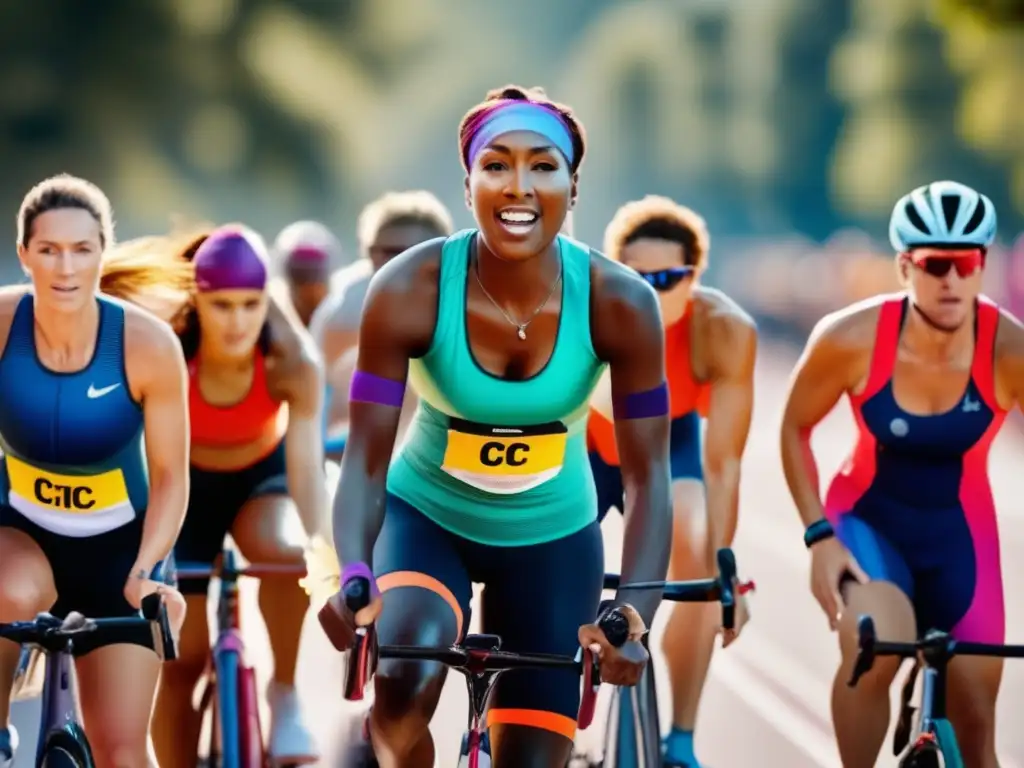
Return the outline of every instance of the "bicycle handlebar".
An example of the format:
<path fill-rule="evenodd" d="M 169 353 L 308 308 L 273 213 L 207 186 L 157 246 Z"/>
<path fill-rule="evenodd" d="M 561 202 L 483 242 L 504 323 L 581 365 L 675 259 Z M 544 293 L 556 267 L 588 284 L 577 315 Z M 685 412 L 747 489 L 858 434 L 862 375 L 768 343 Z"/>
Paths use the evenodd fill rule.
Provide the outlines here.
<path fill-rule="evenodd" d="M 482 648 L 460 645 L 432 647 L 389 645 L 378 647 L 375 628 L 371 626 L 357 628 L 355 642 L 347 661 L 344 690 L 345 699 L 352 701 L 360 700 L 380 658 L 439 662 L 472 675 L 527 668 L 570 668 L 579 671 L 583 678 L 583 688 L 576 723 L 583 730 L 592 722 L 601 681 L 598 659 L 588 648 L 580 648 L 575 657 L 539 654 L 522 654 L 499 650 L 500 638 L 494 637 L 492 648 Z M 612 647 L 621 647 L 629 639 L 629 620 L 618 607 L 603 605 L 597 622 Z M 350 580 L 343 587 L 346 606 L 353 614 L 370 604 L 370 585 L 367 578 L 358 577 Z"/>
<path fill-rule="evenodd" d="M 754 581 L 738 582 L 737 567 L 734 552 L 729 548 L 721 548 L 717 553 L 718 575 L 714 578 L 685 581 L 657 581 L 620 584 L 621 577 L 617 574 L 605 574 L 603 589 L 608 590 L 622 590 L 663 589 L 663 600 L 674 602 L 720 602 L 722 609 L 722 624 L 724 629 L 733 629 L 735 625 L 735 610 L 736 594 L 743 595 L 757 589 Z"/>
<path fill-rule="evenodd" d="M 100 645 L 125 643 L 139 645 L 152 649 L 162 661 L 171 661 L 177 658 L 177 651 L 165 605 L 158 593 L 144 597 L 141 606 L 141 615 L 125 617 L 93 619 L 86 618 L 70 623 L 46 613 L 39 614 L 33 621 L 0 624 L 0 638 L 23 644 L 38 646 L 48 653 L 70 652 L 74 656 L 82 655 Z M 75 640 L 83 641 L 76 646 Z"/>
<path fill-rule="evenodd" d="M 575 658 L 544 655 L 526 655 L 497 650 L 458 646 L 436 648 L 409 646 L 377 646 L 376 634 L 372 626 L 357 628 L 355 642 L 348 659 L 344 695 L 347 700 L 361 700 L 367 683 L 379 658 L 433 661 L 473 673 L 494 672 L 517 668 L 575 668 L 582 672 L 584 679 L 584 691 L 578 716 L 578 724 L 585 729 L 592 719 L 600 681 L 597 661 L 588 649 L 580 649 Z M 724 629 L 734 629 L 736 597 L 754 589 L 754 582 L 738 583 L 735 555 L 730 548 L 722 548 L 717 553 L 718 574 L 716 578 L 676 582 L 657 581 L 621 584 L 619 574 L 605 574 L 603 589 L 635 590 L 662 589 L 664 599 L 679 602 L 721 602 Z M 628 638 L 628 620 L 621 610 L 605 602 L 599 614 L 598 623 L 612 647 L 621 647 Z M 371 595 L 369 579 L 356 576 L 342 586 L 346 606 L 353 615 L 370 604 Z"/>
<path fill-rule="evenodd" d="M 269 576 L 295 576 L 299 578 L 307 575 L 307 570 L 305 564 L 289 564 L 257 563 L 239 567 L 224 565 L 192 565 L 176 566 L 175 574 L 179 580 L 196 580 L 210 578 L 216 578 L 224 580 L 236 580 L 240 578 L 251 578 L 260 579 Z"/>
<path fill-rule="evenodd" d="M 929 658 L 946 661 L 955 656 L 983 656 L 1003 658 L 1024 658 L 1024 645 L 999 645 L 956 641 L 947 633 L 934 630 L 927 632 L 924 637 L 912 642 L 900 642 L 878 641 L 873 620 L 870 615 L 861 615 L 858 620 L 858 652 L 848 685 L 854 688 L 862 676 L 871 670 L 876 656 L 897 656 L 903 658 L 911 658 L 923 654 L 927 662 Z"/>

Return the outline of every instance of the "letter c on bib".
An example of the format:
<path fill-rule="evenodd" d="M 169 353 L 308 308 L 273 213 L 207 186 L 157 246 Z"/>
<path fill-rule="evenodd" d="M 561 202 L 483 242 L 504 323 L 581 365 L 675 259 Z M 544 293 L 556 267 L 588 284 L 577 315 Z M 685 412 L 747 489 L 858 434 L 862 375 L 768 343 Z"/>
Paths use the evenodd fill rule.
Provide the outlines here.
<path fill-rule="evenodd" d="M 504 461 L 504 445 L 496 441 L 488 441 L 483 444 L 480 449 L 480 460 L 481 464 L 491 467 L 500 466 Z"/>
<path fill-rule="evenodd" d="M 52 484 L 45 477 L 37 477 L 34 483 L 34 488 L 33 488 L 36 499 L 45 504 L 52 504 L 54 500 L 44 493 L 52 488 Z"/>
<path fill-rule="evenodd" d="M 525 465 L 528 459 L 524 456 L 530 452 L 530 446 L 525 443 L 513 443 L 506 449 L 506 463 L 510 466 L 520 466 Z M 520 458 L 520 454 L 525 457 Z"/>

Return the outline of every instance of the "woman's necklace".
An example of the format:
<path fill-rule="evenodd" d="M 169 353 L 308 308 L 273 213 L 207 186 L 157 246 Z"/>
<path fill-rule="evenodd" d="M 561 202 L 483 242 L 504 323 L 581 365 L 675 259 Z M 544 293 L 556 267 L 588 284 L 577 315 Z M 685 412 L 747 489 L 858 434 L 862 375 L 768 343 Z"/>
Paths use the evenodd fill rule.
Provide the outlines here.
<path fill-rule="evenodd" d="M 526 330 L 548 303 L 553 295 L 562 278 L 563 264 L 560 258 L 559 263 L 559 271 L 548 293 L 544 299 L 536 308 L 525 322 L 519 322 L 496 301 L 483 284 L 479 270 L 479 259 L 477 259 L 474 270 L 476 281 L 484 294 L 492 304 L 503 316 L 507 321 L 517 329 L 517 335 L 520 340 L 527 340 Z"/>

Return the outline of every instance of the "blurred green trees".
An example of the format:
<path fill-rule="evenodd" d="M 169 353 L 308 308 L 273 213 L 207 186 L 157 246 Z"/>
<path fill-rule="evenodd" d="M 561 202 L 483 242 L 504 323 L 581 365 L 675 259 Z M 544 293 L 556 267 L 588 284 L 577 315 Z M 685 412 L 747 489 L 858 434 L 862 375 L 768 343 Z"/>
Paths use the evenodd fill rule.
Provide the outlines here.
<path fill-rule="evenodd" d="M 796 228 L 821 237 L 846 222 L 879 225 L 896 195 L 931 178 L 956 177 L 984 188 L 997 201 L 1009 235 L 1024 224 L 1024 44 L 1020 25 L 1024 0 L 864 0 L 664 3 L 656 0 L 523 0 L 514 7 L 466 0 L 36 0 L 0 3 L 0 151 L 5 162 L 0 204 L 11 213 L 30 184 L 61 169 L 88 176 L 105 187 L 117 206 L 124 236 L 165 228 L 170 212 L 216 220 L 247 219 L 268 232 L 297 216 L 317 216 L 336 226 L 347 224 L 365 199 L 392 185 L 435 188 L 456 209 L 461 197 L 453 130 L 462 112 L 489 88 L 510 81 L 541 85 L 579 110 L 592 134 L 580 217 L 593 234 L 621 200 L 655 190 L 676 196 L 706 211 L 717 231 L 765 232 Z M 7 216 L 0 238 L 13 236 L 13 215 Z"/>

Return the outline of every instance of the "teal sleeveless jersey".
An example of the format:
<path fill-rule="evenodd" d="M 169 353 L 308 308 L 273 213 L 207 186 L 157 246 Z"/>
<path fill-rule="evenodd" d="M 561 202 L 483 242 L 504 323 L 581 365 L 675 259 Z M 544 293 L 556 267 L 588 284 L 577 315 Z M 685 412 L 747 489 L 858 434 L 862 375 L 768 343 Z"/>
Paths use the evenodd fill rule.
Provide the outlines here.
<path fill-rule="evenodd" d="M 585 443 L 589 396 L 604 367 L 593 350 L 590 333 L 590 249 L 568 238 L 558 237 L 563 273 L 560 322 L 554 350 L 548 363 L 536 376 L 519 382 L 503 379 L 485 372 L 472 356 L 466 328 L 466 285 L 475 230 L 467 230 L 451 236 L 442 248 L 437 319 L 432 345 L 426 355 L 410 362 L 410 380 L 421 400 L 405 442 L 389 470 L 387 490 L 410 504 L 443 528 L 472 541 L 496 546 L 521 546 L 551 541 L 575 533 L 596 519 L 596 495 Z"/>

